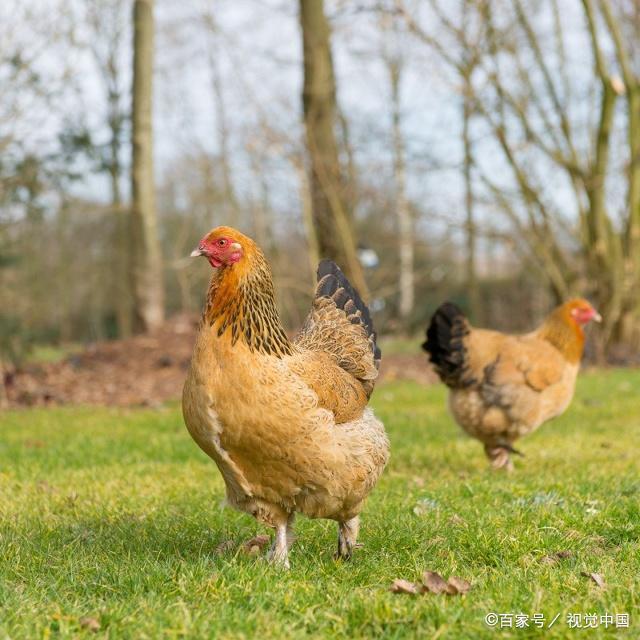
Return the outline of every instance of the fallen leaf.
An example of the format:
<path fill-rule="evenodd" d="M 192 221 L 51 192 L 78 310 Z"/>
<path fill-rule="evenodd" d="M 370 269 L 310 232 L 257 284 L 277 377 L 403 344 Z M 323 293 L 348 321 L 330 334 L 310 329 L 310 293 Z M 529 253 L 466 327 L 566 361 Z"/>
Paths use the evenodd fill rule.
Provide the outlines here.
<path fill-rule="evenodd" d="M 45 444 L 42 440 L 34 439 L 28 439 L 30 440 L 25 440 L 24 445 L 27 448 L 42 448 L 46 445 Z"/>
<path fill-rule="evenodd" d="M 215 553 L 219 555 L 223 555 L 235 549 L 235 543 L 231 540 L 226 540 L 221 542 L 217 545 L 215 549 Z"/>
<path fill-rule="evenodd" d="M 392 593 L 401 594 L 408 594 L 417 595 L 419 592 L 417 585 L 409 581 L 402 579 L 395 579 L 392 584 L 390 590 Z"/>
<path fill-rule="evenodd" d="M 605 582 L 601 574 L 591 572 L 581 571 L 581 575 L 590 579 L 600 588 L 605 588 Z"/>
<path fill-rule="evenodd" d="M 256 555 L 260 553 L 260 551 L 270 543 L 270 537 L 267 535 L 257 535 L 244 543 L 242 546 L 243 550 L 250 555 Z"/>
<path fill-rule="evenodd" d="M 540 561 L 544 564 L 557 564 L 561 560 L 573 557 L 573 552 L 567 550 L 563 550 L 549 555 L 543 556 Z"/>
<path fill-rule="evenodd" d="M 453 589 L 438 573 L 430 571 L 424 571 L 422 578 L 422 582 L 427 591 L 436 594 L 448 592 Z"/>
<path fill-rule="evenodd" d="M 451 576 L 448 580 L 448 585 L 456 592 L 446 591 L 451 595 L 465 594 L 470 590 L 471 584 L 467 581 L 463 579 L 456 576 Z"/>
<path fill-rule="evenodd" d="M 79 619 L 79 625 L 83 628 L 95 633 L 99 631 L 101 627 L 100 622 L 96 618 L 88 617 L 83 617 Z"/>

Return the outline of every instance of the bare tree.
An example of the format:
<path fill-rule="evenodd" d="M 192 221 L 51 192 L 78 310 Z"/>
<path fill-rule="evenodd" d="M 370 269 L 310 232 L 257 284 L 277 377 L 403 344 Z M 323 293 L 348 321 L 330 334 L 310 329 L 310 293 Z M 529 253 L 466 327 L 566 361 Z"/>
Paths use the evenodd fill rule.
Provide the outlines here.
<path fill-rule="evenodd" d="M 403 17 L 408 30 L 432 47 L 440 58 L 455 74 L 454 88 L 460 96 L 462 156 L 462 176 L 464 185 L 465 235 L 466 254 L 465 275 L 465 283 L 469 301 L 469 309 L 472 319 L 479 322 L 481 315 L 481 307 L 477 271 L 477 236 L 476 213 L 473 174 L 473 143 L 471 135 L 471 122 L 475 109 L 475 99 L 472 83 L 472 77 L 479 64 L 484 49 L 480 46 L 485 30 L 477 10 L 481 0 L 460 0 L 457 5 L 458 12 L 451 11 L 453 4 L 447 5 L 452 17 L 446 14 L 443 7 L 437 0 L 429 0 L 425 4 L 430 8 L 434 22 L 442 27 L 429 32 L 420 27 L 414 16 L 415 10 L 403 0 L 395 0 L 395 14 Z M 443 37 L 444 33 L 456 43 L 456 48 L 448 46 Z"/>
<path fill-rule="evenodd" d="M 388 73 L 391 98 L 391 126 L 393 157 L 394 191 L 394 207 L 397 220 L 399 262 L 398 267 L 399 315 L 405 325 L 413 310 L 414 303 L 414 226 L 409 202 L 407 197 L 406 176 L 406 152 L 402 126 L 401 88 L 405 59 L 401 43 L 403 34 L 399 32 L 397 17 L 386 14 L 382 15 L 383 57 Z"/>
<path fill-rule="evenodd" d="M 474 185 L 472 172 L 474 164 L 473 151 L 473 143 L 471 137 L 471 123 L 475 110 L 472 80 L 472 76 L 479 63 L 478 52 L 478 46 L 474 43 L 467 46 L 458 71 L 462 80 L 462 132 L 463 154 L 463 173 L 465 193 L 466 235 L 466 283 L 471 317 L 475 322 L 482 323 L 480 295 L 476 264 L 477 258 L 477 241 Z M 462 32 L 469 35 L 469 18 L 471 11 L 471 0 L 464 0 L 462 7 Z"/>
<path fill-rule="evenodd" d="M 154 33 L 153 0 L 135 0 L 133 12 L 134 28 L 133 54 L 132 155 L 132 268 L 134 307 L 134 317 L 137 329 L 147 332 L 156 328 L 164 321 L 164 296 L 163 277 L 156 208 L 153 162 L 152 100 L 153 88 L 153 65 Z"/>
<path fill-rule="evenodd" d="M 124 206 L 121 191 L 121 181 L 123 172 L 122 157 L 123 134 L 128 117 L 124 104 L 125 90 L 123 84 L 123 73 L 121 62 L 124 52 L 128 13 L 127 9 L 128 5 L 124 0 L 91 0 L 87 5 L 88 21 L 91 32 L 90 48 L 103 84 L 107 106 L 107 124 L 110 134 L 104 161 L 104 168 L 109 175 L 111 191 L 111 201 L 113 212 L 117 219 L 113 241 L 114 253 L 114 285 L 116 316 L 119 335 L 123 337 L 129 336 L 132 331 L 132 318 L 130 276 L 129 208 Z"/>
<path fill-rule="evenodd" d="M 582 0 L 582 7 L 572 7 L 583 21 L 580 36 L 591 51 L 594 69 L 590 78 L 575 81 L 567 71 L 567 23 L 556 0 L 550 0 L 534 11 L 520 0 L 463 0 L 484 35 L 475 48 L 463 19 L 456 22 L 438 0 L 430 0 L 436 26 L 429 32 L 397 1 L 409 28 L 460 73 L 485 139 L 483 150 L 472 158 L 483 186 L 485 199 L 502 212 L 515 230 L 516 243 L 540 269 L 554 298 L 560 300 L 578 292 L 589 295 L 601 310 L 605 321 L 596 341 L 601 358 L 610 342 L 640 343 L 640 324 L 637 293 L 640 281 L 640 81 L 631 61 L 631 44 L 624 39 L 617 7 L 607 0 Z M 622 165 L 626 165 L 626 198 L 620 202 L 622 225 L 610 202 L 610 191 Z M 594 95 L 596 120 L 575 116 L 579 105 Z M 613 147 L 614 136 L 622 135 L 628 147 Z M 467 72 L 475 54 L 476 80 Z M 572 216 L 567 215 L 567 197 L 571 195 Z M 619 97 L 625 96 L 625 109 L 620 108 Z M 470 133 L 468 126 L 463 131 L 467 139 Z M 494 171 L 499 162 L 504 170 Z"/>
<path fill-rule="evenodd" d="M 300 20 L 303 43 L 304 69 L 303 103 L 307 145 L 310 160 L 312 213 L 319 251 L 323 256 L 335 260 L 344 270 L 363 296 L 367 295 L 366 283 L 357 254 L 350 212 L 347 206 L 335 132 L 337 111 L 335 79 L 330 44 L 330 30 L 324 11 L 324 0 L 300 0 Z"/>

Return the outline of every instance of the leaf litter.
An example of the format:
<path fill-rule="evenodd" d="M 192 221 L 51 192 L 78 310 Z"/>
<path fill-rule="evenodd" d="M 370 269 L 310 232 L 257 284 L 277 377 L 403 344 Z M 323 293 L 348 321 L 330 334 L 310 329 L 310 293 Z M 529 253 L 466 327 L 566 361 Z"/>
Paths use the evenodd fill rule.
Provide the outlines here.
<path fill-rule="evenodd" d="M 466 594 L 471 588 L 471 583 L 457 576 L 452 576 L 446 581 L 441 575 L 436 572 L 430 571 L 425 571 L 422 576 L 421 584 L 419 585 L 404 579 L 395 579 L 392 584 L 390 589 L 391 593 L 416 595 L 429 593 L 433 594 L 460 595 Z"/>
<path fill-rule="evenodd" d="M 605 588 L 606 585 L 603 577 L 601 574 L 592 572 L 582 571 L 581 576 L 588 578 L 594 582 L 599 588 Z"/>

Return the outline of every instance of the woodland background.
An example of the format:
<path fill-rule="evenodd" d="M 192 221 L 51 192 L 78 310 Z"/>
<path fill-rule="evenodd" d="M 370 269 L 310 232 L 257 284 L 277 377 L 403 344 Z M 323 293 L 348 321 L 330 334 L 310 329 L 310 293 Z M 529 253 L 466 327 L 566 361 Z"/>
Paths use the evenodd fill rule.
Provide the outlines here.
<path fill-rule="evenodd" d="M 369 301 L 381 333 L 418 334 L 444 298 L 458 302 L 476 323 L 513 331 L 530 329 L 551 306 L 573 294 L 588 296 L 605 318 L 591 338 L 591 358 L 621 362 L 640 352 L 640 4 L 631 0 L 299 0 L 155 0 L 10 0 L 0 3 L 0 359 L 7 370 L 23 363 L 33 345 L 87 343 L 159 330 L 167 317 L 200 310 L 210 267 L 187 257 L 205 231 L 221 223 L 237 227 L 256 239 L 272 261 L 284 324 L 293 329 L 306 315 L 318 257 L 336 258 Z"/>

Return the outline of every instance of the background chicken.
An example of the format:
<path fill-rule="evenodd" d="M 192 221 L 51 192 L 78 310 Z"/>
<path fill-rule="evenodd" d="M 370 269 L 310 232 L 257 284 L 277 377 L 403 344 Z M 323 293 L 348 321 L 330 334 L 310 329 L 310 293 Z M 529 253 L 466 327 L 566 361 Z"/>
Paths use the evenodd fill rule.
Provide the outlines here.
<path fill-rule="evenodd" d="M 382 472 L 389 456 L 389 444 L 383 426 L 367 406 L 377 376 L 380 356 L 369 312 L 338 267 L 328 260 L 319 263 L 318 283 L 311 311 L 297 337 L 290 342 L 278 318 L 270 269 L 260 249 L 251 239 L 228 227 L 218 227 L 204 237 L 192 255 L 204 255 L 216 270 L 212 278 L 188 376 L 183 393 L 183 412 L 186 425 L 195 441 L 217 464 L 225 481 L 229 503 L 277 530 L 269 558 L 288 567 L 288 550 L 293 539 L 292 528 L 295 512 L 338 521 L 338 557 L 349 558 L 358 533 L 360 509 Z"/>
<path fill-rule="evenodd" d="M 509 454 L 516 451 L 512 445 L 516 439 L 534 430 L 544 422 L 563 413 L 571 402 L 584 345 L 584 333 L 582 327 L 592 320 L 600 321 L 600 316 L 586 300 L 574 299 L 556 308 L 535 331 L 525 335 L 515 336 L 472 327 L 458 307 L 451 303 L 443 303 L 435 313 L 427 330 L 427 339 L 423 346 L 441 379 L 450 388 L 449 405 L 455 419 L 466 432 L 484 443 L 486 453 L 495 468 L 513 468 Z"/>

